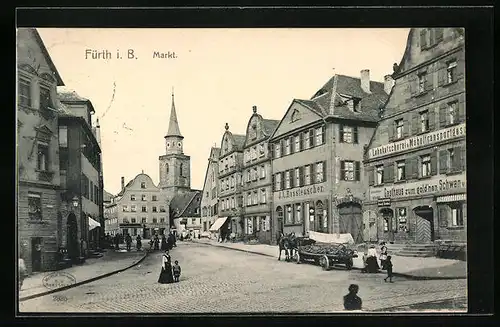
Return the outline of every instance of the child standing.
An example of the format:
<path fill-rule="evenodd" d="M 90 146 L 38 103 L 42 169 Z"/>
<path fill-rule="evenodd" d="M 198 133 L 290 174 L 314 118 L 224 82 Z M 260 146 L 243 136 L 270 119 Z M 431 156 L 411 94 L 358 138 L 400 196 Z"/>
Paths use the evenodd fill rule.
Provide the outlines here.
<path fill-rule="evenodd" d="M 178 260 L 176 260 L 173 267 L 174 281 L 175 282 L 179 282 L 179 278 L 181 273 L 181 268 L 178 262 Z"/>
<path fill-rule="evenodd" d="M 391 256 L 390 255 L 386 258 L 385 262 L 385 266 L 387 273 L 387 277 L 383 279 L 386 283 L 388 278 L 389 278 L 389 282 L 392 283 L 393 269 L 393 265 L 391 260 Z"/>

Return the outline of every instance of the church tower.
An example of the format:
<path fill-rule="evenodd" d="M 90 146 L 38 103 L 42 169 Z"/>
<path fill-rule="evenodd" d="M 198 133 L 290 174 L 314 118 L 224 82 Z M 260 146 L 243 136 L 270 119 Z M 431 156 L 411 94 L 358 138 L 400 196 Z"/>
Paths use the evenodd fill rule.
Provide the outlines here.
<path fill-rule="evenodd" d="M 168 131 L 165 137 L 165 144 L 166 154 L 159 157 L 160 173 L 160 182 L 159 187 L 166 192 L 169 200 L 179 193 L 183 193 L 191 190 L 190 177 L 190 157 L 184 154 L 183 149 L 183 141 L 184 137 L 181 134 L 176 113 L 173 90 L 172 93 L 172 100 L 170 117 Z"/>

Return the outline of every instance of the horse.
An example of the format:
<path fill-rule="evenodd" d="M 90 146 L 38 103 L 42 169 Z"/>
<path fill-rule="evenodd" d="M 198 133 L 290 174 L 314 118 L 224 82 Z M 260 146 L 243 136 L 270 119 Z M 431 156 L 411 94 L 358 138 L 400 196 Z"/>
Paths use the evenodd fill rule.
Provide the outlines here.
<path fill-rule="evenodd" d="M 286 235 L 282 234 L 279 239 L 278 241 L 279 249 L 279 254 L 278 261 L 280 261 L 281 257 L 281 252 L 285 250 L 285 261 L 290 261 L 291 255 L 290 251 L 291 251 L 293 245 L 292 244 L 290 240 L 290 238 L 291 234 Z"/>

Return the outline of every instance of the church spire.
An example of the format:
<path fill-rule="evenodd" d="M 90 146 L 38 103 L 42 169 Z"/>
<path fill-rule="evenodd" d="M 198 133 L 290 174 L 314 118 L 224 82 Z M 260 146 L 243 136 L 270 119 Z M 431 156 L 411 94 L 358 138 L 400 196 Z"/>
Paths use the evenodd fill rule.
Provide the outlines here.
<path fill-rule="evenodd" d="M 181 133 L 180 132 L 178 121 L 175 108 L 174 97 L 174 91 L 172 86 L 172 101 L 170 118 L 169 123 L 168 131 L 166 136 L 173 136 L 182 137 Z"/>

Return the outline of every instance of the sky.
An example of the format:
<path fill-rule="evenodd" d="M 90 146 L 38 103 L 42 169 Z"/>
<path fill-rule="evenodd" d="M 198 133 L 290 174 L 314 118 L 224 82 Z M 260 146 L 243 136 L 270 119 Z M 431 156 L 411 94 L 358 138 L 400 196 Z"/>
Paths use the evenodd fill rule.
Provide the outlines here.
<path fill-rule="evenodd" d="M 120 192 L 120 178 L 124 176 L 126 183 L 144 170 L 157 185 L 159 181 L 159 156 L 165 154 L 165 140 L 170 114 L 172 89 L 174 89 L 176 110 L 181 133 L 184 137 L 184 153 L 191 156 L 191 188 L 202 190 L 211 147 L 220 145 L 226 122 L 233 134 L 244 134 L 254 105 L 258 106 L 258 112 L 266 119 L 281 119 L 294 98 L 309 99 L 334 73 L 358 77 L 362 69 L 370 69 L 370 80 L 383 82 L 383 76 L 392 73 L 393 63 L 400 63 L 410 28 L 390 29 L 295 29 L 90 29 L 40 28 L 39 32 L 54 63 L 65 84 L 64 88 L 75 91 L 92 102 L 95 109 L 93 120 L 99 119 L 102 142 L 104 189 L 113 194 Z M 111 52 L 112 59 L 92 59 L 92 50 Z M 155 51 L 167 54 L 166 58 L 152 58 Z M 133 57 L 127 57 L 128 49 L 133 49 Z M 118 49 L 122 59 L 117 58 Z"/>

